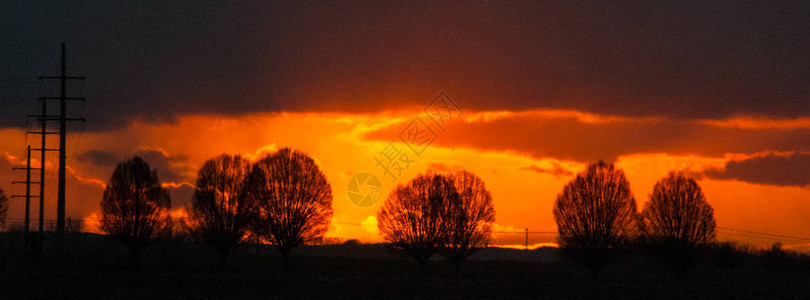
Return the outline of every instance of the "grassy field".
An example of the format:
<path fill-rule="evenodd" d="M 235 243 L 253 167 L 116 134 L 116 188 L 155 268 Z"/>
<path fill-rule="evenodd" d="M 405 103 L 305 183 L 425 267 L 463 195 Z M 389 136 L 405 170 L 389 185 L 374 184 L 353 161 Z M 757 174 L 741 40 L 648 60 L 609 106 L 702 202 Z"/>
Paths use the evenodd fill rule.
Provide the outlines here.
<path fill-rule="evenodd" d="M 279 257 L 270 247 L 245 246 L 231 256 L 227 270 L 218 270 L 216 254 L 206 246 L 182 241 L 168 241 L 153 246 L 144 255 L 139 268 L 135 268 L 127 260 L 127 253 L 112 241 L 98 235 L 83 235 L 72 240 L 70 256 L 56 259 L 47 250 L 38 262 L 19 244 L 4 238 L 0 270 L 0 299 L 51 299 L 136 299 L 299 298 L 534 298 L 546 297 L 563 298 L 615 298 L 624 297 L 665 298 L 702 297 L 747 298 L 755 297 L 810 298 L 810 273 L 804 268 L 787 268 L 775 269 L 750 258 L 740 260 L 732 266 L 723 266 L 711 259 L 701 262 L 678 281 L 666 267 L 633 256 L 608 266 L 596 280 L 587 269 L 558 260 L 555 248 L 543 248 L 530 251 L 488 248 L 473 256 L 466 264 L 460 276 L 453 274 L 449 265 L 441 259 L 430 261 L 425 272 L 420 271 L 412 260 L 389 250 L 384 245 L 341 245 L 301 247 L 292 259 L 292 274 L 283 274 Z"/>

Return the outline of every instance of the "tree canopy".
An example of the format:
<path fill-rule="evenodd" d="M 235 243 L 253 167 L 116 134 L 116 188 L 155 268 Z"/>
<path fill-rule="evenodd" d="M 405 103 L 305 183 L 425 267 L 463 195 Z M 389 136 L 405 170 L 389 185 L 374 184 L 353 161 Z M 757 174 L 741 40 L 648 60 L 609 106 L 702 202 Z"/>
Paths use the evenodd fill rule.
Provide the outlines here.
<path fill-rule="evenodd" d="M 558 229 L 560 247 L 572 257 L 583 262 L 595 273 L 607 262 L 616 249 L 626 244 L 634 235 L 635 226 L 636 204 L 628 182 L 623 171 L 601 161 L 587 167 L 586 171 L 580 173 L 566 185 L 555 201 L 553 213 Z"/>
<path fill-rule="evenodd" d="M 444 254 L 453 264 L 457 273 L 463 260 L 478 249 L 487 245 L 490 239 L 495 213 L 491 197 L 482 180 L 469 171 L 458 171 L 450 174 L 439 174 L 433 173 L 421 174 L 406 184 L 397 186 L 390 194 L 378 214 L 378 226 L 386 242 L 412 256 L 423 269 L 428 258 L 438 252 Z"/>
<path fill-rule="evenodd" d="M 192 235 L 197 239 L 211 244 L 221 255 L 221 263 L 223 268 L 228 253 L 234 248 L 243 242 L 246 237 L 251 220 L 246 202 L 247 180 L 251 166 L 250 161 L 238 155 L 230 155 L 224 154 L 205 162 L 198 172 L 195 189 L 189 214 Z"/>
<path fill-rule="evenodd" d="M 642 212 L 643 220 L 641 224 L 642 232 L 646 238 L 671 243 L 676 243 L 691 247 L 707 243 L 714 238 L 716 225 L 712 208 L 707 201 L 699 185 L 694 179 L 687 176 L 682 172 L 672 172 L 655 184 L 650 200 L 645 206 Z"/>
<path fill-rule="evenodd" d="M 136 261 L 141 250 L 147 246 L 153 239 L 171 234 L 171 219 L 169 212 L 171 204 L 168 191 L 162 187 L 156 170 L 152 169 L 144 160 L 137 156 L 132 159 L 118 164 L 115 169 L 104 191 L 101 207 L 100 229 L 104 232 L 121 240 L 130 251 Z"/>
<path fill-rule="evenodd" d="M 676 275 L 680 275 L 684 268 L 691 264 L 693 255 L 698 248 L 705 245 L 714 239 L 716 226 L 712 207 L 708 203 L 700 187 L 696 181 L 682 172 L 672 172 L 656 183 L 652 193 L 642 212 L 642 217 L 639 226 L 645 244 L 659 257 L 675 271 Z"/>
<path fill-rule="evenodd" d="M 462 170 L 450 174 L 450 178 L 459 197 L 449 197 L 445 203 L 443 236 L 442 241 L 442 250 L 454 264 L 455 270 L 458 273 L 461 262 L 470 255 L 476 252 L 479 248 L 488 246 L 492 232 L 492 224 L 495 219 L 495 211 L 490 193 L 481 179 L 473 173 Z"/>
<path fill-rule="evenodd" d="M 404 185 L 398 185 L 389 195 L 378 214 L 378 227 L 385 241 L 415 258 L 420 267 L 424 267 L 426 260 L 439 251 L 443 238 L 445 206 L 448 201 L 459 201 L 459 196 L 450 178 L 439 174 L 428 173 L 419 175 L 408 183 Z"/>
<path fill-rule="evenodd" d="M 249 204 L 254 220 L 251 225 L 251 231 L 276 246 L 283 256 L 285 268 L 289 268 L 288 255 L 291 250 L 303 243 L 321 239 L 327 230 L 332 214 L 332 192 L 330 184 L 313 159 L 307 154 L 301 151 L 284 148 L 262 158 L 254 164 L 249 176 L 248 190 Z"/>

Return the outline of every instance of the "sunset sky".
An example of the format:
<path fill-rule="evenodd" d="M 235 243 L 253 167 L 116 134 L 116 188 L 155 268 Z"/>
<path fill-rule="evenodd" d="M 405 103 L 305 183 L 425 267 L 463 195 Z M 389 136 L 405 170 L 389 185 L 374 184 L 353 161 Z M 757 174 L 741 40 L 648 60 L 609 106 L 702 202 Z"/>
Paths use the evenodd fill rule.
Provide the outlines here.
<path fill-rule="evenodd" d="M 483 179 L 492 194 L 496 212 L 495 231 L 556 231 L 551 206 L 564 185 L 590 162 L 609 161 L 625 171 L 640 210 L 657 181 L 673 170 L 686 170 L 696 177 L 714 210 L 719 230 L 718 238 L 765 246 L 778 240 L 795 249 L 809 249 L 810 240 L 765 237 L 740 230 L 810 238 L 810 57 L 810 5 L 800 0 L 745 4 L 734 1 L 647 1 L 601 4 L 536 3 L 529 1 L 400 2 L 340 1 L 330 4 L 306 1 L 241 4 L 225 4 L 214 1 L 184 1 L 128 3 L 89 1 L 67 4 L 11 1 L 0 3 L 0 187 L 10 194 L 24 193 L 23 186 L 10 184 L 25 175 L 10 168 L 24 164 L 25 145 L 39 146 L 24 130 L 37 128 L 35 122 L 25 123 L 25 115 L 39 113 L 37 97 L 51 94 L 58 87 L 37 77 L 58 75 L 59 42 L 67 43 L 69 75 L 88 77 L 68 90 L 87 98 L 87 103 L 71 103 L 68 112 L 87 119 L 86 124 L 72 124 L 68 140 L 67 216 L 94 222 L 104 187 L 116 164 L 137 154 L 157 169 L 171 195 L 174 210 L 189 205 L 197 170 L 205 160 L 223 153 L 240 154 L 252 159 L 286 146 L 304 151 L 313 156 L 332 186 L 334 218 L 327 236 L 371 242 L 380 242 L 374 217 L 383 200 L 370 207 L 357 207 L 346 196 L 350 177 L 365 172 L 377 175 L 383 183 L 382 200 L 395 187 L 426 171 L 469 170 Z M 399 137 L 417 119 L 433 130 L 436 139 L 417 156 Z M 394 181 L 375 161 L 389 144 L 409 154 L 410 163 Z M 46 219 L 55 219 L 57 156 L 48 154 Z M 442 128 L 428 116 L 442 92 L 457 106 Z M 493 244 L 523 244 L 522 234 L 496 234 Z M 9 218 L 23 217 L 23 201 L 12 198 Z M 554 243 L 554 234 L 531 234 L 530 244 Z"/>

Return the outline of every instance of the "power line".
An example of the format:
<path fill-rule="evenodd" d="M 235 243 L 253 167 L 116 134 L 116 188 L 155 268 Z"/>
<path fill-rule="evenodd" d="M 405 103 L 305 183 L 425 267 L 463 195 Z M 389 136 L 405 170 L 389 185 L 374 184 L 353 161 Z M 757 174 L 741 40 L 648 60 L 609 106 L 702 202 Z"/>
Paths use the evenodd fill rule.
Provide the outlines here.
<path fill-rule="evenodd" d="M 782 238 L 798 240 L 810 241 L 810 238 L 806 237 L 791 236 L 789 235 L 776 234 L 760 232 L 732 228 L 722 227 L 718 227 L 716 228 L 723 230 L 731 231 L 735 232 L 761 236 L 763 237 Z"/>

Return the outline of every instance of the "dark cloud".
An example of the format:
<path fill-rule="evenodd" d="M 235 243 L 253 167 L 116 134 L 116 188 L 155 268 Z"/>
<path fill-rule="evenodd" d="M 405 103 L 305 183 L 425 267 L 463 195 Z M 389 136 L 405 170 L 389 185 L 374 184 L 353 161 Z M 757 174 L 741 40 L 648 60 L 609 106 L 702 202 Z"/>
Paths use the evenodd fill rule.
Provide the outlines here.
<path fill-rule="evenodd" d="M 574 117 L 552 117 L 528 114 L 521 114 L 488 121 L 452 122 L 433 144 L 444 147 L 466 147 L 476 149 L 522 153 L 537 158 L 550 158 L 588 162 L 603 160 L 610 162 L 615 161 L 619 156 L 640 153 L 666 153 L 676 155 L 694 155 L 721 157 L 727 153 L 753 153 L 770 150 L 781 151 L 810 151 L 810 129 L 805 128 L 787 129 L 746 129 L 715 126 L 696 121 L 661 119 L 632 119 L 593 123 L 584 122 Z M 385 141 L 397 136 L 408 123 L 399 123 L 367 134 L 365 138 Z"/>
<path fill-rule="evenodd" d="M 134 154 L 135 156 L 139 156 L 153 168 L 157 170 L 160 178 L 162 182 L 168 182 L 177 183 L 188 182 L 193 180 L 195 169 L 191 164 L 187 156 L 183 155 L 170 155 L 165 151 L 158 149 L 139 149 Z"/>
<path fill-rule="evenodd" d="M 87 116 L 89 131 L 119 126 L 134 118 L 156 121 L 171 120 L 175 114 L 205 112 L 235 114 L 256 111 L 303 110 L 367 111 L 421 105 L 441 90 L 447 91 L 463 108 L 480 109 L 561 108 L 622 115 L 662 115 L 678 118 L 719 118 L 741 114 L 787 117 L 810 116 L 810 60 L 805 53 L 810 52 L 810 6 L 804 1 L 773 1 L 757 3 L 687 1 L 577 2 L 515 1 L 505 3 L 479 2 L 348 1 L 322 2 L 284 1 L 226 4 L 219 1 L 95 1 L 73 2 L 3 1 L 0 5 L 0 100 L 11 103 L 0 109 L 3 127 L 36 111 L 39 84 L 33 78 L 58 72 L 58 42 L 67 41 L 70 73 L 89 77 L 83 86 L 72 87 L 90 99 L 83 110 L 72 107 L 70 111 Z"/>
<path fill-rule="evenodd" d="M 82 153 L 77 156 L 77 161 L 88 164 L 98 173 L 103 174 L 111 174 L 113 167 L 122 162 L 135 156 L 139 156 L 147 162 L 152 168 L 157 170 L 162 182 L 170 182 L 174 183 L 191 182 L 196 172 L 195 168 L 186 155 L 172 155 L 161 149 L 143 148 L 139 148 L 132 152 L 130 156 L 125 156 L 107 151 L 94 149 Z"/>
<path fill-rule="evenodd" d="M 89 151 L 82 153 L 77 156 L 77 161 L 85 163 L 90 163 L 99 166 L 114 166 L 118 164 L 122 159 L 118 154 L 102 150 L 89 150 Z"/>
<path fill-rule="evenodd" d="M 810 185 L 810 153 L 800 153 L 796 152 L 784 154 L 776 153 L 771 152 L 753 156 L 753 157 L 741 160 L 734 160 L 727 162 L 724 169 L 712 169 L 704 172 L 705 175 L 711 178 L 727 180 L 736 180 L 759 184 L 783 186 L 793 186 L 804 187 Z"/>

